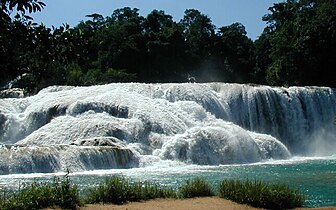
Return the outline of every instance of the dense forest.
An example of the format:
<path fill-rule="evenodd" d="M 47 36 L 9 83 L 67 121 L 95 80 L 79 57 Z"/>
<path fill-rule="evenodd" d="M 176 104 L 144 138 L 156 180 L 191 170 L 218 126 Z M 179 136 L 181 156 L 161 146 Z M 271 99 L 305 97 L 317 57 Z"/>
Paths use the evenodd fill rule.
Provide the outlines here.
<path fill-rule="evenodd" d="M 0 88 L 23 87 L 29 92 L 33 93 L 48 85 L 89 85 L 116 82 L 185 82 L 189 81 L 206 82 L 216 81 L 242 83 L 253 83 L 280 86 L 303 86 L 310 85 L 336 87 L 334 79 L 336 68 L 336 0 L 289 0 L 274 4 L 262 18 L 268 24 L 255 42 L 248 38 L 244 26 L 240 23 L 216 27 L 208 16 L 195 9 L 187 9 L 179 22 L 174 21 L 172 16 L 160 10 L 154 10 L 145 17 L 140 16 L 138 9 L 128 7 L 117 9 L 108 17 L 97 14 L 89 14 L 75 28 L 68 25 L 49 28 L 42 24 L 36 24 L 29 15 L 34 12 L 42 12 L 46 5 L 38 0 L 1 0 L 0 19 Z"/>

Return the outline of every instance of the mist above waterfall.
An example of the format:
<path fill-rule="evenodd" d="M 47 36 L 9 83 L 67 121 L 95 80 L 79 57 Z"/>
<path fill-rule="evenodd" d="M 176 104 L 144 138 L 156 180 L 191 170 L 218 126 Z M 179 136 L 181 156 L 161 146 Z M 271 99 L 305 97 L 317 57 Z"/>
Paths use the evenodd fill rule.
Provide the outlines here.
<path fill-rule="evenodd" d="M 309 143 L 307 149 L 307 153 L 311 155 L 312 156 L 330 156 L 336 154 L 336 139 L 335 132 L 328 131 L 327 129 L 322 128 L 322 129 L 315 131 L 312 135 Z M 335 126 L 334 130 L 335 128 L 336 130 L 336 124 Z"/>
<path fill-rule="evenodd" d="M 324 87 L 292 87 L 288 88 L 219 83 L 151 84 L 129 83 L 84 87 L 56 86 L 49 87 L 30 97 L 0 99 L 0 142 L 5 145 L 17 145 L 0 148 L 0 156 L 3 160 L 15 154 L 20 161 L 8 162 L 9 169 L 2 160 L 0 173 L 16 173 L 34 172 L 34 167 L 39 171 L 43 170 L 35 165 L 50 163 L 46 171 L 56 171 L 69 167 L 73 170 L 90 170 L 100 168 L 141 167 L 156 162 L 168 160 L 178 161 L 190 164 L 199 164 L 212 165 L 238 163 L 249 163 L 272 159 L 285 159 L 297 154 L 312 155 L 322 153 L 334 154 L 332 150 L 327 151 L 330 145 L 335 145 L 335 126 L 332 122 L 336 113 L 336 105 L 335 90 Z M 15 148 L 28 151 L 20 156 Z M 23 165 L 32 165 L 29 170 L 22 170 Z M 56 149 L 31 149 L 38 148 L 58 148 Z M 77 161 L 81 167 L 75 167 Z M 101 155 L 103 163 L 98 160 Z"/>

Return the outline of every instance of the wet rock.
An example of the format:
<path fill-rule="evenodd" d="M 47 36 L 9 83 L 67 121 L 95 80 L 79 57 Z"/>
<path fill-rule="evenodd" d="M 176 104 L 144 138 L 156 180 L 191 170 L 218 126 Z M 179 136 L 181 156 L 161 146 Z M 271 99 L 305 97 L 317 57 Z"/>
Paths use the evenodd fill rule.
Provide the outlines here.
<path fill-rule="evenodd" d="M 114 137 L 98 137 L 94 138 L 86 139 L 81 139 L 77 140 L 70 145 L 85 146 L 111 146 L 119 148 L 122 146 L 124 146 L 124 143 L 120 140 Z"/>
<path fill-rule="evenodd" d="M 0 91 L 0 98 L 23 98 L 24 96 L 24 90 L 20 88 L 10 88 L 12 89 L 8 89 Z"/>

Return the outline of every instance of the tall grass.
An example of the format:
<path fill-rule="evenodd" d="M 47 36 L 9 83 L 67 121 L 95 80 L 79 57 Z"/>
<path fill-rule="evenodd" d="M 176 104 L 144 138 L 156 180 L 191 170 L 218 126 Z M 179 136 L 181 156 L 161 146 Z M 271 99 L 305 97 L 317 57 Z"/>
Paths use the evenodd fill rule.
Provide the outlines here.
<path fill-rule="evenodd" d="M 74 209 L 81 204 L 108 203 L 121 204 L 134 201 L 143 201 L 158 198 L 189 198 L 215 195 L 213 189 L 205 179 L 199 177 L 187 181 L 176 190 L 162 188 L 158 185 L 147 182 L 131 182 L 122 177 L 114 176 L 108 178 L 102 183 L 95 187 L 90 188 L 86 190 L 87 192 L 81 201 L 79 197 L 77 186 L 72 184 L 70 179 L 67 174 L 64 179 L 54 178 L 53 183 L 39 183 L 35 182 L 21 189 L 17 192 L 12 192 L 6 191 L 0 195 L 0 209 L 13 210 L 40 209 L 50 207 L 59 207 L 65 209 Z M 285 185 L 272 185 L 256 180 L 253 181 L 223 180 L 220 184 L 218 192 L 220 197 L 228 199 L 238 203 L 247 204 L 256 207 L 270 209 L 288 209 L 302 206 L 305 198 L 299 191 L 291 189 Z"/>
<path fill-rule="evenodd" d="M 21 189 L 17 192 L 12 192 L 7 190 L 3 191 L 0 200 L 0 209 L 13 210 L 24 210 L 39 209 L 48 207 L 57 206 L 61 208 L 70 209 L 76 209 L 76 206 L 80 205 L 80 201 L 76 184 L 73 186 L 67 174 L 64 179 L 54 178 L 53 183 L 39 183 L 35 182 Z"/>
<path fill-rule="evenodd" d="M 199 177 L 195 178 L 196 179 L 186 181 L 186 183 L 180 187 L 179 192 L 180 197 L 183 198 L 202 197 L 209 196 L 213 196 L 214 194 L 214 193 L 211 186 L 210 185 L 205 179 Z"/>
<path fill-rule="evenodd" d="M 87 203 L 111 203 L 120 204 L 132 201 L 136 201 L 147 200 L 157 198 L 175 198 L 176 194 L 173 190 L 169 189 L 161 189 L 158 185 L 145 182 L 138 182 L 132 183 L 121 177 L 113 176 L 114 177 L 106 178 L 105 182 L 96 187 L 90 188 L 84 202 Z"/>
<path fill-rule="evenodd" d="M 298 207 L 302 207 L 305 199 L 305 197 L 297 190 L 292 189 L 285 185 L 277 184 L 279 185 L 272 185 L 256 180 L 253 181 L 249 180 L 244 181 L 234 180 L 223 180 L 220 185 L 219 193 L 220 197 L 228 199 L 238 203 L 245 204 L 260 208 L 273 209 L 289 209 Z"/>

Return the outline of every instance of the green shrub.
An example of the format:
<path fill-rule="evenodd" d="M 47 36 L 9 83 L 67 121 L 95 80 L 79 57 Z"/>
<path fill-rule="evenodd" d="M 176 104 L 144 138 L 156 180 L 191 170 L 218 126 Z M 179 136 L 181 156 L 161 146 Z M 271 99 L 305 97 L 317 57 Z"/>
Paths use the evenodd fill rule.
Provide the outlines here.
<path fill-rule="evenodd" d="M 164 189 L 155 184 L 147 182 L 130 182 L 123 178 L 116 176 L 106 178 L 105 182 L 95 187 L 88 189 L 83 201 L 86 203 L 111 203 L 120 204 L 132 201 L 140 201 L 158 198 L 187 198 L 207 196 L 213 196 L 214 193 L 210 185 L 202 178 L 196 178 L 192 180 L 188 180 L 185 184 L 181 186 L 177 192 L 171 189 Z M 67 209 L 75 209 L 80 203 L 77 186 L 71 184 L 70 180 L 67 173 L 64 179 L 54 178 L 53 183 L 33 183 L 28 186 L 21 189 L 17 192 L 4 191 L 0 195 L 0 209 L 12 210 L 17 209 L 38 209 L 56 206 Z M 248 180 L 244 181 L 234 180 L 224 180 L 220 183 L 219 196 L 239 203 L 246 204 L 259 208 L 274 209 L 288 209 L 302 206 L 305 198 L 299 191 L 291 189 L 285 185 L 270 185 L 256 180 L 252 181 Z"/>
<path fill-rule="evenodd" d="M 188 180 L 185 184 L 181 186 L 179 190 L 180 196 L 182 198 L 202 197 L 209 196 L 213 196 L 214 194 L 214 193 L 210 185 L 202 178 L 196 178 L 190 181 Z"/>
<path fill-rule="evenodd" d="M 252 181 L 248 180 L 244 181 L 234 180 L 223 180 L 220 185 L 219 193 L 221 197 L 231 200 L 238 203 L 245 204 L 260 208 L 273 209 L 289 209 L 302 206 L 305 199 L 303 195 L 297 190 L 291 189 L 285 185 L 272 185 L 256 180 Z"/>
<path fill-rule="evenodd" d="M 157 185 L 146 182 L 142 183 L 143 182 L 138 182 L 132 183 L 121 177 L 113 176 L 114 177 L 107 178 L 104 183 L 92 188 L 88 190 L 88 193 L 85 199 L 85 203 L 111 203 L 120 204 L 132 201 L 136 201 L 147 200 L 157 198 L 161 198 L 176 197 L 176 193 L 170 189 L 162 189 Z"/>
<path fill-rule="evenodd" d="M 65 179 L 61 180 L 55 177 L 52 183 L 40 183 L 34 182 L 28 186 L 21 189 L 17 192 L 4 191 L 0 200 L 0 209 L 12 210 L 16 210 L 18 209 L 23 210 L 38 209 L 56 206 L 63 208 L 70 209 L 75 209 L 80 203 L 78 193 L 77 186 L 71 184 L 69 177 L 66 174 Z"/>

